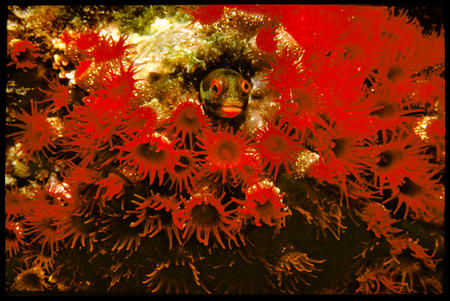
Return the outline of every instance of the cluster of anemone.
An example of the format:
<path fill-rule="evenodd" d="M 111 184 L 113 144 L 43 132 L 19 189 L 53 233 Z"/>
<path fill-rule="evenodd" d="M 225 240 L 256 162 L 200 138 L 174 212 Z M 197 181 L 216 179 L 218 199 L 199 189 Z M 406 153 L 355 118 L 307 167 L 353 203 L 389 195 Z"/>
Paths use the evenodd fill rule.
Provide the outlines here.
<path fill-rule="evenodd" d="M 386 240 L 389 246 L 389 256 L 383 259 L 380 264 L 371 264 L 364 268 L 360 268 L 358 275 L 359 286 L 357 290 L 366 293 L 416 293 L 418 288 L 426 292 L 438 293 L 440 289 L 440 285 L 436 280 L 425 273 L 421 273 L 421 266 L 425 266 L 431 270 L 435 270 L 440 259 L 434 258 L 436 247 L 430 255 L 428 250 L 421 246 L 418 240 L 411 238 L 407 232 L 397 226 L 399 221 L 392 218 L 388 209 L 382 203 L 370 203 L 364 209 L 362 213 L 363 220 L 367 222 L 368 228 L 375 236 Z M 403 256 L 407 253 L 411 255 L 416 261 L 410 261 Z M 415 280 L 418 284 L 414 284 Z"/>
<path fill-rule="evenodd" d="M 142 250 L 146 239 L 160 237 L 173 256 L 159 262 L 140 282 L 151 292 L 188 292 L 188 286 L 208 292 L 188 246 L 192 245 L 230 251 L 253 245 L 249 234 L 268 227 L 277 235 L 288 225 L 289 219 L 298 218 L 293 209 L 322 232 L 330 232 L 339 240 L 343 208 L 353 208 L 375 240 L 387 242 L 390 252 L 383 262 L 365 266 L 358 271 L 356 293 L 391 293 L 416 292 L 415 278 L 419 277 L 419 287 L 424 291 L 440 291 L 436 278 L 421 276 L 421 269 L 435 272 L 438 260 L 402 229 L 395 226 L 399 220 L 416 220 L 441 225 L 444 217 L 443 187 L 445 128 L 443 80 L 427 69 L 443 70 L 443 35 L 423 35 L 418 21 L 382 7 L 301 6 L 291 9 L 275 6 L 247 6 L 219 5 L 181 8 L 205 28 L 221 22 L 225 14 L 262 15 L 266 21 L 255 33 L 254 47 L 269 62 L 261 72 L 277 108 L 273 116 L 254 131 L 244 124 L 237 127 L 218 125 L 206 114 L 198 95 L 190 91 L 172 100 L 173 110 L 166 116 L 160 113 L 158 105 L 143 99 L 133 49 L 125 34 L 116 39 L 100 30 L 64 31 L 60 36 L 65 64 L 74 66 L 74 73 L 64 80 L 54 76 L 41 91 L 43 100 L 31 102 L 31 110 L 22 109 L 8 125 L 15 128 L 7 137 L 13 139 L 28 164 L 53 166 L 52 175 L 30 189 L 7 187 L 5 200 L 7 253 L 10 258 L 31 246 L 38 246 L 38 253 L 56 257 L 64 249 L 80 248 L 103 255 L 108 252 L 130 256 Z M 279 253 L 273 262 L 255 258 L 276 280 L 271 285 L 283 292 L 294 293 L 300 291 L 305 275 L 312 276 L 324 261 L 302 251 L 290 249 Z M 10 65 L 19 69 L 34 68 L 39 49 L 28 40 L 11 42 Z M 12 288 L 18 290 L 44 290 L 49 288 L 39 264 L 18 272 Z M 306 196 L 300 200 L 276 186 L 287 176 Z M 316 159 L 308 168 L 297 164 L 305 151 L 314 154 Z M 320 189 L 337 191 L 335 200 L 325 199 Z M 308 187 L 303 177 L 315 183 Z M 404 259 L 409 253 L 413 264 Z M 187 280 L 173 278 L 174 273 Z M 291 36 L 283 42 L 282 34 Z M 421 131 L 418 124 L 425 121 Z"/>

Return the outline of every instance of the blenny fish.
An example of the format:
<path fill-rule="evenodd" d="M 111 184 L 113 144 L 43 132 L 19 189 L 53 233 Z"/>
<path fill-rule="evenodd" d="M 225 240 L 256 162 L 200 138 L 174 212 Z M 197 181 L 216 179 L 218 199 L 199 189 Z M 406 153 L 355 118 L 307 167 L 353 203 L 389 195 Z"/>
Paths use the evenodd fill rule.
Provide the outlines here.
<path fill-rule="evenodd" d="M 202 81 L 200 85 L 200 97 L 207 114 L 217 118 L 217 117 L 229 119 L 243 116 L 248 104 L 251 87 L 250 83 L 239 73 L 231 69 L 221 68 L 209 73 Z"/>

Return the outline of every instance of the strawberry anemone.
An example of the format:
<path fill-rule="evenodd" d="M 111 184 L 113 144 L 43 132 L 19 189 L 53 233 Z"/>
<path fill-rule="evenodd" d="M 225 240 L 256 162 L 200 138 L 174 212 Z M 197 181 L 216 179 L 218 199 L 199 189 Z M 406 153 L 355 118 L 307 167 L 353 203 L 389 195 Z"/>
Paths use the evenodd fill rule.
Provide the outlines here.
<path fill-rule="evenodd" d="M 392 218 L 389 210 L 385 208 L 383 204 L 376 202 L 371 202 L 366 205 L 361 214 L 361 218 L 367 223 L 367 230 L 372 231 L 377 238 L 383 237 L 389 240 L 402 231 L 401 229 L 392 226 L 399 221 Z"/>
<path fill-rule="evenodd" d="M 284 9 L 277 18 L 281 21 L 287 32 L 306 49 L 303 61 L 313 61 L 315 58 L 325 56 L 330 49 L 340 41 L 342 34 L 348 29 L 350 17 L 346 15 L 346 11 L 335 5 L 317 6 L 319 5 L 304 5 L 296 9 Z"/>
<path fill-rule="evenodd" d="M 356 6 L 351 8 L 355 12 L 350 20 L 349 30 L 344 32 L 339 42 L 336 45 L 337 47 L 335 55 L 349 61 L 354 65 L 355 71 L 359 70 L 365 74 L 374 69 L 380 57 L 380 53 L 384 50 L 384 45 L 381 37 L 382 35 L 379 24 L 385 17 L 379 7 L 368 10 Z"/>
<path fill-rule="evenodd" d="M 127 211 L 127 215 L 132 215 L 137 217 L 138 219 L 130 224 L 131 227 L 135 227 L 142 224 L 144 231 L 143 229 L 142 236 L 154 237 L 163 230 L 165 232 L 169 241 L 169 249 L 172 249 L 174 236 L 180 246 L 182 243 L 180 237 L 181 237 L 180 232 L 175 222 L 175 217 L 176 213 L 179 209 L 182 199 L 180 200 L 177 195 L 169 196 L 164 196 L 157 193 L 152 193 L 149 197 L 145 198 L 135 194 L 141 201 L 131 201 L 137 206 L 135 209 Z"/>
<path fill-rule="evenodd" d="M 387 18 L 379 25 L 383 30 L 383 41 L 386 49 L 390 49 L 384 61 L 390 66 L 401 67 L 408 67 L 403 70 L 407 72 L 411 70 L 411 74 L 427 67 L 440 63 L 444 54 L 444 43 L 443 35 L 439 34 L 439 30 L 434 31 L 432 34 L 428 33 L 424 34 L 423 30 L 418 19 L 409 17 L 406 10 L 397 10 L 392 7 L 386 10 Z"/>
<path fill-rule="evenodd" d="M 189 200 L 183 200 L 184 208 L 179 210 L 176 214 L 176 223 L 179 229 L 183 230 L 183 238 L 187 242 L 195 231 L 197 240 L 207 246 L 209 243 L 209 239 L 212 233 L 221 248 L 226 249 L 221 237 L 221 232 L 225 234 L 229 242 L 231 240 L 238 244 L 235 236 L 233 232 L 236 226 L 235 214 L 238 210 L 230 208 L 234 201 L 232 200 L 222 205 L 223 194 L 218 197 L 211 193 L 206 192 L 194 193 Z"/>
<path fill-rule="evenodd" d="M 356 288 L 356 293 L 369 294 L 398 294 L 402 293 L 403 287 L 402 283 L 394 280 L 391 275 L 392 271 L 384 265 L 379 265 L 366 267 L 364 271 L 360 271 L 358 274 L 357 280 L 359 284 L 358 288 Z"/>
<path fill-rule="evenodd" d="M 279 125 L 278 126 L 273 123 L 269 123 L 266 127 L 257 130 L 256 135 L 256 141 L 254 145 L 257 151 L 262 159 L 264 167 L 267 168 L 269 173 L 274 173 L 274 178 L 276 178 L 281 164 L 285 167 L 286 171 L 290 172 L 288 166 L 290 162 L 295 162 L 295 154 L 299 151 L 303 149 L 300 142 L 295 135 L 289 135 L 289 129 Z"/>
<path fill-rule="evenodd" d="M 147 274 L 142 282 L 150 293 L 165 294 L 198 294 L 211 293 L 200 279 L 200 272 L 196 266 L 196 261 L 201 260 L 196 258 L 184 249 L 179 248 L 173 251 L 165 253 L 162 261 L 158 261 L 155 268 L 151 273 Z"/>
<path fill-rule="evenodd" d="M 34 199 L 30 207 L 31 212 L 25 216 L 24 221 L 25 228 L 24 234 L 31 237 L 30 244 L 37 242 L 41 245 L 41 253 L 48 248 L 53 256 L 58 250 L 62 239 L 59 227 L 56 224 L 57 220 L 67 215 L 67 207 L 63 204 L 67 204 L 67 198 L 64 192 L 60 191 L 56 185 L 50 185 L 52 186 L 42 188 L 35 193 Z"/>
<path fill-rule="evenodd" d="M 437 172 L 431 172 L 414 178 L 404 177 L 401 182 L 401 184 L 394 188 L 390 197 L 384 201 L 386 203 L 397 199 L 397 203 L 394 214 L 404 205 L 404 219 L 411 212 L 417 218 L 422 219 L 428 222 L 432 221 L 440 223 L 443 221 L 444 213 L 444 188 L 442 184 L 439 184 L 440 178 L 434 179 L 433 178 Z"/>
<path fill-rule="evenodd" d="M 413 179 L 422 174 L 426 174 L 433 169 L 433 165 L 429 163 L 430 155 L 425 152 L 426 145 L 413 134 L 408 131 L 400 130 L 393 134 L 388 142 L 386 137 L 381 145 L 372 146 L 373 156 L 377 159 L 375 164 L 370 168 L 374 175 L 374 185 L 381 190 L 384 188 L 395 189 L 402 183 L 404 176 Z"/>
<path fill-rule="evenodd" d="M 256 154 L 246 155 L 240 168 L 237 173 L 237 179 L 238 183 L 242 184 L 242 190 L 246 190 L 249 187 L 253 185 L 258 181 L 258 177 L 263 173 L 263 168 L 262 163 L 260 157 Z"/>
<path fill-rule="evenodd" d="M 277 260 L 275 264 L 267 263 L 266 267 L 270 273 L 277 276 L 278 285 L 283 293 L 295 294 L 299 289 L 299 283 L 302 282 L 307 285 L 311 285 L 303 277 L 307 275 L 315 278 L 313 272 L 321 270 L 314 266 L 319 263 L 323 263 L 327 259 L 321 260 L 316 260 L 311 258 L 305 253 L 296 250 L 289 246 Z"/>
<path fill-rule="evenodd" d="M 249 218 L 254 218 L 255 225 L 259 227 L 262 226 L 261 221 L 270 226 L 275 226 L 278 231 L 285 223 L 285 217 L 291 214 L 289 209 L 283 202 L 284 193 L 281 193 L 279 189 L 270 180 L 261 180 L 256 184 L 248 188 L 245 192 L 245 200 L 238 200 L 233 198 L 233 200 L 241 205 L 238 209 L 239 213 Z"/>
<path fill-rule="evenodd" d="M 40 90 L 45 93 L 45 98 L 42 102 L 51 102 L 50 108 L 50 112 L 55 112 L 59 110 L 64 107 L 68 110 L 69 108 L 69 104 L 71 100 L 70 89 L 69 87 L 62 84 L 60 82 L 56 77 L 51 81 L 46 78 L 49 85 L 48 88 L 50 90 Z"/>
<path fill-rule="evenodd" d="M 324 58 L 316 61 L 314 66 L 305 65 L 305 69 L 309 71 L 304 71 L 308 85 L 314 85 L 314 92 L 312 100 L 316 100 L 317 104 L 317 113 L 326 113 L 328 118 L 337 122 L 344 122 L 355 117 L 347 115 L 354 113 L 359 106 L 358 105 L 361 100 L 361 94 L 367 75 L 355 69 L 354 63 L 344 60 L 334 60 L 330 58 Z M 307 103 L 309 110 L 314 109 L 314 101 L 312 105 Z M 364 116 L 368 113 L 364 111 Z"/>
<path fill-rule="evenodd" d="M 275 91 L 281 95 L 288 92 L 290 88 L 295 87 L 300 83 L 301 65 L 299 58 L 293 51 L 289 51 L 279 55 L 275 56 L 274 61 L 270 63 L 271 68 L 267 70 L 264 79 Z"/>
<path fill-rule="evenodd" d="M 72 32 L 64 31 L 60 37 L 62 41 L 65 45 L 66 49 L 75 48 L 81 50 L 87 50 L 95 46 L 98 42 L 100 38 L 99 32 L 94 29 L 90 29 L 88 25 L 84 32 Z"/>
<path fill-rule="evenodd" d="M 368 118 L 368 123 L 373 132 L 380 131 L 382 135 L 387 135 L 387 131 L 393 129 L 400 128 L 404 128 L 408 121 L 413 120 L 409 117 L 405 116 L 408 112 L 403 109 L 402 105 L 395 100 L 390 96 L 389 97 L 389 92 L 383 91 L 378 91 L 368 97 L 366 101 L 367 106 L 370 110 Z"/>
<path fill-rule="evenodd" d="M 117 212 L 111 212 L 112 208 L 108 207 L 104 209 L 107 212 L 104 219 L 101 220 L 101 226 L 99 232 L 106 234 L 100 241 L 105 242 L 110 245 L 112 251 L 120 252 L 121 250 L 125 250 L 130 252 L 137 251 L 142 239 L 142 234 L 143 228 L 141 224 L 136 227 L 131 226 L 132 223 L 131 216 L 122 214 Z"/>
<path fill-rule="evenodd" d="M 173 142 L 168 140 L 166 137 L 160 134 L 154 133 L 155 134 L 139 137 L 132 137 L 132 140 L 126 141 L 123 146 L 115 147 L 125 152 L 123 155 L 119 155 L 118 159 L 124 164 L 128 165 L 134 168 L 135 172 L 140 175 L 142 180 L 143 179 L 148 176 L 150 185 L 154 182 L 155 178 L 158 177 L 160 186 L 163 182 L 164 175 L 169 171 L 174 173 L 174 167 L 177 157 L 177 152 L 174 148 Z"/>
<path fill-rule="evenodd" d="M 115 198 L 120 198 L 124 193 L 124 187 L 126 183 L 125 179 L 117 173 L 113 172 L 110 172 L 107 177 L 95 183 L 100 186 L 99 187 L 97 194 L 95 198 L 102 197 L 105 201 L 109 201 Z"/>
<path fill-rule="evenodd" d="M 87 245 L 89 247 L 89 251 L 92 252 L 94 245 L 97 241 L 96 235 L 97 233 L 95 226 L 94 217 L 86 216 L 80 214 L 76 211 L 70 211 L 68 210 L 67 214 L 56 219 L 54 224 L 60 234 L 61 239 L 67 239 L 70 244 L 70 248 L 75 248 L 79 243 L 84 249 Z"/>
<path fill-rule="evenodd" d="M 208 164 L 210 173 L 221 172 L 222 174 L 222 179 L 224 183 L 227 177 L 227 172 L 230 172 L 232 177 L 236 179 L 237 177 L 237 171 L 241 170 L 246 157 L 252 153 L 250 141 L 245 132 L 238 130 L 234 134 L 232 130 L 228 128 L 224 130 L 219 129 L 217 132 L 209 131 L 205 132 L 199 139 L 198 146 L 203 150 L 196 152 L 206 156 L 205 160 Z"/>
<path fill-rule="evenodd" d="M 182 7 L 186 12 L 192 16 L 193 20 L 191 24 L 198 22 L 204 25 L 208 25 L 214 23 L 221 18 L 224 11 L 225 5 L 197 5 L 193 8 L 182 6 Z"/>
<path fill-rule="evenodd" d="M 99 173 L 95 170 L 91 168 L 83 166 L 72 166 L 64 176 L 64 182 L 67 186 L 67 190 L 70 195 L 70 199 L 68 201 L 68 211 L 76 215 L 88 215 L 92 213 L 95 208 L 103 209 L 105 203 L 99 202 L 95 197 L 98 191 L 98 186 L 94 184 L 99 180 Z"/>
<path fill-rule="evenodd" d="M 418 62 L 415 62 L 410 60 L 408 55 L 399 52 L 395 53 L 388 54 L 378 64 L 376 71 L 372 72 L 371 75 L 374 79 L 375 87 L 385 87 L 395 97 L 401 98 L 401 96 L 405 95 L 410 91 L 414 89 L 414 74 L 419 71 L 418 66 L 422 65 Z"/>
<path fill-rule="evenodd" d="M 108 144 L 99 145 L 99 142 L 97 140 L 93 139 L 85 133 L 84 128 L 80 124 L 80 120 L 69 119 L 69 116 L 65 121 L 65 136 L 66 138 L 65 143 L 67 147 L 61 151 L 68 155 L 67 156 L 68 160 L 79 163 L 78 166 L 87 166 L 95 161 L 95 157 L 97 156 L 98 152 L 102 151 L 108 148 Z"/>
<path fill-rule="evenodd" d="M 417 46 L 418 41 L 423 41 L 422 29 L 417 18 L 410 17 L 405 9 L 397 9 L 393 7 L 384 7 L 382 10 L 385 18 L 380 19 L 379 27 L 381 28 L 383 36 L 383 41 L 387 47 L 386 49 L 398 50 L 390 52 L 394 54 L 398 52 L 401 53 L 405 53 L 412 52 L 416 47 L 421 48 L 424 46 Z"/>
<path fill-rule="evenodd" d="M 17 217 L 20 215 L 24 214 L 25 209 L 25 204 L 27 200 L 26 196 L 16 187 L 15 187 L 11 189 L 5 189 L 5 200 L 4 198 L 5 204 L 5 214 L 6 218 L 13 217 Z"/>
<path fill-rule="evenodd" d="M 17 69 L 21 69 L 27 71 L 26 69 L 34 69 L 37 65 L 35 61 L 36 58 L 42 56 L 36 52 L 40 49 L 31 42 L 27 40 L 14 40 L 12 43 L 10 52 L 11 62 L 9 62 L 7 66 L 14 65 Z"/>
<path fill-rule="evenodd" d="M 299 133 L 305 134 L 307 129 L 317 136 L 317 128 L 329 129 L 328 125 L 321 116 L 327 106 L 323 97 L 320 97 L 317 88 L 311 84 L 304 82 L 302 85 L 297 86 L 289 91 L 289 95 L 282 96 L 278 101 L 280 104 L 281 109 L 276 113 L 280 118 L 280 124 L 287 123 Z"/>
<path fill-rule="evenodd" d="M 26 264 L 26 266 L 18 271 L 11 286 L 12 290 L 23 292 L 43 292 L 49 290 L 51 286 L 46 280 L 48 277 L 42 267 L 38 265 L 32 265 Z"/>
<path fill-rule="evenodd" d="M 359 137 L 349 134 L 345 128 L 336 126 L 332 132 L 326 131 L 320 131 L 317 144 L 320 157 L 320 163 L 313 168 L 310 174 L 321 182 L 325 181 L 339 186 L 341 193 L 341 205 L 344 197 L 345 197 L 348 207 L 349 194 L 348 187 L 352 186 L 354 190 L 360 191 L 365 190 L 365 181 L 363 178 L 366 173 L 366 169 L 375 165 L 376 161 L 371 154 L 371 148 L 366 145 L 365 137 Z"/>
<path fill-rule="evenodd" d="M 78 106 L 74 107 L 74 111 L 70 113 L 70 118 L 73 123 L 73 126 L 81 128 L 81 132 L 76 130 L 78 135 L 85 136 L 97 142 L 97 148 L 99 148 L 106 143 L 111 147 L 115 144 L 114 142 L 117 137 L 124 137 L 125 129 L 122 118 L 126 111 L 128 104 L 126 100 L 121 98 L 105 98 L 101 95 L 94 93 L 89 96 L 84 98 L 85 106 Z"/>
<path fill-rule="evenodd" d="M 90 50 L 90 54 L 93 58 L 96 65 L 103 63 L 112 61 L 119 60 L 128 55 L 130 51 L 131 45 L 126 43 L 128 36 L 124 35 L 120 36 L 116 42 L 111 36 L 107 35 L 108 36 L 100 36 L 97 42 L 94 47 Z"/>
<path fill-rule="evenodd" d="M 134 93 L 136 89 L 135 85 L 137 81 L 134 76 L 137 72 L 133 62 L 125 69 L 124 63 L 120 60 L 119 69 L 117 70 L 109 70 L 105 76 L 105 78 L 102 82 L 104 89 L 99 90 L 94 92 L 102 95 L 106 98 L 125 98 L 130 99 L 134 97 Z"/>
<path fill-rule="evenodd" d="M 122 123 L 125 128 L 125 132 L 130 136 L 143 136 L 150 132 L 151 132 L 155 129 L 157 124 L 158 118 L 157 114 L 154 109 L 149 106 L 143 106 L 133 107 L 127 114 L 128 118 L 124 119 Z"/>
<path fill-rule="evenodd" d="M 124 65 L 128 67 L 127 71 L 134 71 L 133 62 L 128 59 L 131 45 L 125 43 L 128 36 L 120 36 L 117 41 L 108 35 L 101 35 L 97 32 L 87 29 L 85 33 L 71 34 L 65 32 L 61 38 L 66 44 L 66 54 L 77 66 L 74 77 L 76 84 L 82 88 L 89 91 L 100 89 L 104 83 L 105 77 L 109 77 L 112 73 L 123 74 L 125 69 Z M 124 82 L 118 81 L 116 85 L 121 86 Z M 133 72 L 129 72 L 131 75 Z"/>
<path fill-rule="evenodd" d="M 417 260 L 413 262 L 392 260 L 385 265 L 389 270 L 389 277 L 396 280 L 400 288 L 398 292 L 403 294 L 408 293 L 410 294 L 417 293 L 417 288 L 423 288 L 424 292 L 437 294 L 442 293 L 443 289 L 442 286 L 442 282 L 434 277 L 431 277 L 422 271 L 425 265 L 429 270 L 435 270 L 436 259 L 432 258 L 433 266 L 432 266 L 422 261 Z M 415 257 L 414 250 L 409 242 L 404 254 L 411 254 L 411 256 Z M 419 246 L 421 252 L 431 258 L 431 256 L 426 253 L 423 248 Z M 409 240 L 413 241 L 411 237 Z"/>
<path fill-rule="evenodd" d="M 256 36 L 256 44 L 260 50 L 261 50 L 268 53 L 273 53 L 277 48 L 276 33 L 275 29 L 277 28 L 268 26 L 269 27 L 264 27 L 259 30 Z"/>
<path fill-rule="evenodd" d="M 25 158 L 29 159 L 34 153 L 46 151 L 52 152 L 52 148 L 56 148 L 52 140 L 56 134 L 55 130 L 48 118 L 50 110 L 49 108 L 42 110 L 38 110 L 36 102 L 31 101 L 31 112 L 29 113 L 23 110 L 16 118 L 23 124 L 9 124 L 12 126 L 20 128 L 21 130 L 15 133 L 8 135 L 8 137 L 16 137 L 16 143 L 21 143 L 21 151 L 23 151 Z"/>
<path fill-rule="evenodd" d="M 171 178 L 172 184 L 170 188 L 171 189 L 175 186 L 179 192 L 185 190 L 189 193 L 194 187 L 194 180 L 199 173 L 203 160 L 199 156 L 192 152 L 185 149 L 181 149 L 177 151 L 177 158 L 174 165 L 173 171 L 168 172 Z"/>
<path fill-rule="evenodd" d="M 23 223 L 10 217 L 5 220 L 5 251 L 10 257 L 14 255 L 18 254 L 21 248 L 26 245 L 24 230 Z"/>
<path fill-rule="evenodd" d="M 80 213 L 80 209 L 76 204 L 77 200 L 74 200 L 71 188 L 68 184 L 63 182 L 51 181 L 50 184 L 50 189 L 43 196 L 52 204 L 56 203 L 57 205 L 62 206 L 55 215 L 53 219 L 52 225 L 56 230 L 60 240 L 69 239 L 70 244 L 70 248 L 74 248 L 77 244 L 78 241 L 82 247 L 86 247 L 86 241 L 89 246 L 89 251 L 93 251 L 93 244 L 97 241 L 95 236 L 97 232 L 94 223 L 94 217 L 86 216 Z M 89 171 L 88 169 L 78 168 L 78 174 L 80 175 Z"/>
<path fill-rule="evenodd" d="M 167 121 L 169 125 L 166 130 L 166 133 L 171 133 L 169 132 L 174 131 L 174 136 L 177 137 L 181 134 L 181 144 L 184 145 L 186 144 L 186 137 L 188 137 L 189 145 L 192 150 L 194 135 L 199 135 L 203 131 L 209 127 L 208 122 L 208 117 L 204 113 L 200 104 L 196 101 L 189 98 L 189 95 L 186 95 L 186 99 L 182 100 L 180 96 L 180 102 L 172 113 L 172 115 Z"/>

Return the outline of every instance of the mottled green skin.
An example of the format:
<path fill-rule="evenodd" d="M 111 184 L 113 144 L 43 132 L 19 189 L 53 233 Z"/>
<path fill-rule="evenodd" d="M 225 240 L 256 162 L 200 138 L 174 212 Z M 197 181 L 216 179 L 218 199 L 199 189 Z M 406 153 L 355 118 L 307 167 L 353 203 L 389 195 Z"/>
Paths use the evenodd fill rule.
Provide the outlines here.
<path fill-rule="evenodd" d="M 200 97 L 203 103 L 204 108 L 208 114 L 212 114 L 214 117 L 227 118 L 234 118 L 243 116 L 248 104 L 250 92 L 245 92 L 242 88 L 242 81 L 245 80 L 241 74 L 233 70 L 224 68 L 220 68 L 213 71 L 206 76 L 202 81 L 200 85 Z M 229 116 L 223 112 L 226 107 L 240 108 L 241 112 L 234 116 Z M 212 82 L 214 79 L 221 82 L 222 87 L 222 91 L 218 94 L 213 91 Z"/>

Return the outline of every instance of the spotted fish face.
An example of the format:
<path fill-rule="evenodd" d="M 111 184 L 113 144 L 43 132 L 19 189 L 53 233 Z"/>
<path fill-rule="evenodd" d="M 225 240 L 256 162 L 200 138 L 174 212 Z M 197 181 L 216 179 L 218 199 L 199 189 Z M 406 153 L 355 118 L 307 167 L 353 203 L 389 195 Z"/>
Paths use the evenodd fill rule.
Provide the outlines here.
<path fill-rule="evenodd" d="M 202 81 L 200 85 L 200 96 L 204 106 L 205 110 L 219 117 L 226 118 L 233 118 L 243 114 L 248 105 L 249 95 L 251 87 L 249 82 L 239 73 L 230 69 L 220 68 L 222 69 L 217 69 L 208 74 Z"/>

